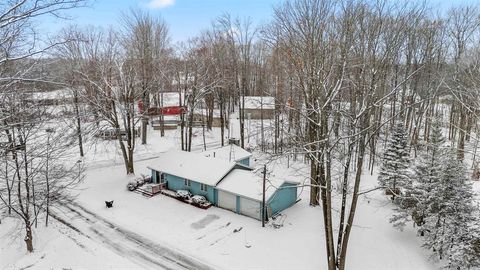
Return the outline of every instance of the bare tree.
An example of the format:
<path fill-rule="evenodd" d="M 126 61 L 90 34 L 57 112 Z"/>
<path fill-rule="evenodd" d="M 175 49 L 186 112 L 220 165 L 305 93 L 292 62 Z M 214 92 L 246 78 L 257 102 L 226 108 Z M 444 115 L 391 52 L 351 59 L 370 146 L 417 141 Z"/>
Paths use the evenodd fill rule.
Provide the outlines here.
<path fill-rule="evenodd" d="M 139 10 L 131 10 L 129 14 L 123 14 L 122 19 L 124 27 L 122 44 L 130 61 L 134 63 L 138 70 L 139 89 L 137 91 L 143 93 L 141 98 L 145 112 L 150 105 L 150 98 L 151 94 L 161 91 L 161 83 L 165 70 L 164 66 L 166 58 L 164 55 L 168 45 L 169 40 L 168 35 L 168 28 L 166 24 L 162 19 L 153 17 L 149 14 Z M 142 129 L 141 138 L 142 144 L 147 144 L 147 135 L 148 117 L 142 116 Z M 163 127 L 161 131 L 163 136 L 164 132 Z"/>
<path fill-rule="evenodd" d="M 24 86 L 31 82 L 49 82 L 34 70 L 43 62 L 39 58 L 50 49 L 58 45 L 58 43 L 47 44 L 39 42 L 39 38 L 32 23 L 33 19 L 48 16 L 61 17 L 64 10 L 83 6 L 88 2 L 84 0 L 42 0 L 36 1 L 24 0 L 20 1 L 14 0 L 8 0 L 0 3 L 0 108 L 0 128 L 1 136 L 5 136 L 8 142 L 7 146 L 2 147 L 2 155 L 5 171 L 2 175 L 7 185 L 8 198 L 4 197 L 2 188 L 1 201 L 8 206 L 9 211 L 13 211 L 24 223 L 26 232 L 25 241 L 29 252 L 33 252 L 33 242 L 32 225 L 40 212 L 41 206 L 37 200 L 41 193 L 37 187 L 35 192 L 36 172 L 35 163 L 31 163 L 34 158 L 32 152 L 43 146 L 34 147 L 35 142 L 33 138 L 38 136 L 38 132 L 30 132 L 36 127 L 32 121 L 40 112 L 33 106 L 21 103 L 26 91 Z M 11 196 L 15 186 L 15 199 Z"/>
<path fill-rule="evenodd" d="M 232 77 L 236 91 L 235 92 L 238 101 L 240 132 L 240 143 L 242 148 L 245 147 L 245 115 L 244 111 L 245 101 L 245 96 L 250 95 L 252 82 L 251 71 L 252 51 L 253 41 L 257 33 L 257 31 L 252 25 L 251 19 L 248 18 L 243 20 L 238 19 L 232 19 L 229 14 L 226 14 L 218 19 L 221 30 L 226 37 L 229 45 L 231 66 L 232 64 L 234 77 L 233 75 Z"/>

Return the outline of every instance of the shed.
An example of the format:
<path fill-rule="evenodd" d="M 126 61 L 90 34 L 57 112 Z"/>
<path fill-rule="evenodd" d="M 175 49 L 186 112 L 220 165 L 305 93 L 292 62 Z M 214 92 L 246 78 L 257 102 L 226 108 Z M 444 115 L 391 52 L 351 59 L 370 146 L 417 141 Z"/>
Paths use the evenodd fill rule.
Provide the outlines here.
<path fill-rule="evenodd" d="M 201 153 L 206 157 L 217 158 L 222 159 L 228 161 L 232 161 L 246 166 L 250 166 L 251 162 L 250 161 L 252 154 L 246 150 L 234 144 L 231 144 L 226 146 L 214 149 L 208 150 Z"/>
<path fill-rule="evenodd" d="M 270 96 L 244 96 L 244 108 L 245 118 L 250 119 L 273 119 L 275 112 L 275 98 Z M 239 101 L 242 102 L 242 100 Z"/>
<path fill-rule="evenodd" d="M 195 108 L 193 115 L 194 121 L 204 123 L 206 124 L 208 120 L 207 111 L 206 109 L 202 108 Z M 221 127 L 220 110 L 218 109 L 213 109 L 211 113 L 212 113 L 212 127 Z M 225 123 L 228 120 L 224 119 Z"/>
<path fill-rule="evenodd" d="M 263 178 L 249 171 L 234 169 L 225 176 L 221 182 L 217 186 L 217 199 L 215 203 L 218 207 L 233 211 L 237 213 L 261 220 L 261 213 L 263 190 Z M 298 183 L 293 181 L 286 181 L 282 180 L 268 179 L 266 186 L 265 198 L 267 210 L 267 216 L 272 216 L 295 204 L 297 200 L 297 193 Z"/>
<path fill-rule="evenodd" d="M 30 96 L 23 99 L 25 102 L 34 104 L 42 106 L 50 106 L 61 105 L 66 104 L 72 102 L 73 95 L 71 91 L 67 89 L 61 89 L 57 90 L 40 92 L 34 92 L 30 93 Z"/>
<path fill-rule="evenodd" d="M 176 150 L 171 150 L 161 154 L 153 163 L 148 166 L 152 173 L 152 181 L 155 183 L 166 183 L 168 189 L 175 190 L 189 190 L 192 194 L 205 196 L 211 203 L 215 202 L 216 191 L 213 189 L 233 168 L 244 169 L 249 169 L 246 167 L 235 163 L 220 159 L 209 158 L 200 154 Z"/>

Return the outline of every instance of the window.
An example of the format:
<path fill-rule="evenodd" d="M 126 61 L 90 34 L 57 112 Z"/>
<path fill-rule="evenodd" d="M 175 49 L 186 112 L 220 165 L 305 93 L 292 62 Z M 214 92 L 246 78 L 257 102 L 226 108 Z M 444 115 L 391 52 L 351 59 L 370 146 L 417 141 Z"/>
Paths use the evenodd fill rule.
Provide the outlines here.
<path fill-rule="evenodd" d="M 206 193 L 207 189 L 207 185 L 203 184 L 201 184 L 200 188 L 201 186 L 201 191 L 205 191 Z"/>
<path fill-rule="evenodd" d="M 191 185 L 191 181 L 187 179 L 184 179 L 184 185 L 190 187 Z"/>

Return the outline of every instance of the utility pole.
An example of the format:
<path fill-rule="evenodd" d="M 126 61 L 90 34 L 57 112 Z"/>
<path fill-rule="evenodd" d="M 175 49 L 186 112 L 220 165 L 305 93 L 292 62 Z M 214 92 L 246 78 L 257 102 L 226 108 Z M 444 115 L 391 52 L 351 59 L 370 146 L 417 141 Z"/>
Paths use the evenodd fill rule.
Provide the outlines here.
<path fill-rule="evenodd" d="M 262 227 L 265 227 L 265 215 L 266 217 L 265 209 L 266 211 L 265 202 L 265 195 L 266 177 L 266 165 L 264 165 L 263 176 L 263 187 L 262 204 Z"/>

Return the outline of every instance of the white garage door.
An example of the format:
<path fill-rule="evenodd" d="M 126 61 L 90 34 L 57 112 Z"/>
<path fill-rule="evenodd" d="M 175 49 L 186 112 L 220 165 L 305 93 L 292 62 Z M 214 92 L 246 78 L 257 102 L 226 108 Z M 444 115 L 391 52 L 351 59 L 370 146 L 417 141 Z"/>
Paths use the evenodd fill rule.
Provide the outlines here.
<path fill-rule="evenodd" d="M 230 210 L 236 212 L 236 195 L 226 192 L 219 190 L 218 191 L 218 206 L 222 208 Z"/>
<path fill-rule="evenodd" d="M 257 201 L 252 200 L 241 197 L 240 200 L 240 213 L 247 216 L 252 217 L 256 219 L 260 219 L 260 211 L 261 213 L 260 207 L 260 203 Z"/>

